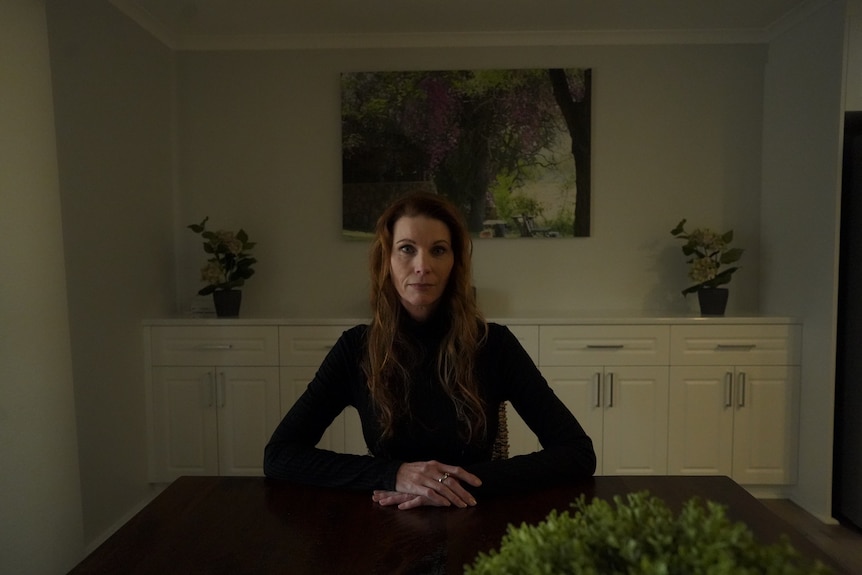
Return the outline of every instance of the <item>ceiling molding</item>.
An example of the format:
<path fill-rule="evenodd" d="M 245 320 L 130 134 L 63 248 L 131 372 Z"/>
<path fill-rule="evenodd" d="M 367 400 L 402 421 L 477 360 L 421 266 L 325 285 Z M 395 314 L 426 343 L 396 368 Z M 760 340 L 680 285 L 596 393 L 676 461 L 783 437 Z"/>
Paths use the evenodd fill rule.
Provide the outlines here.
<path fill-rule="evenodd" d="M 170 48 L 179 51 L 257 50 L 317 50 L 424 48 L 519 47 L 685 44 L 754 44 L 767 42 L 767 33 L 762 30 L 626 30 L 574 31 L 512 32 L 405 33 L 371 34 L 295 34 L 273 35 L 191 35 L 175 38 L 165 31 L 154 35 Z"/>
<path fill-rule="evenodd" d="M 337 33 L 234 35 L 226 34 L 180 34 L 134 0 L 109 0 L 112 4 L 170 49 L 177 51 L 261 50 L 309 50 L 498 47 L 532 47 L 691 44 L 756 44 L 767 43 L 826 5 L 837 0 L 807 0 L 765 28 L 733 29 L 577 30 L 463 32 L 385 33 Z"/>

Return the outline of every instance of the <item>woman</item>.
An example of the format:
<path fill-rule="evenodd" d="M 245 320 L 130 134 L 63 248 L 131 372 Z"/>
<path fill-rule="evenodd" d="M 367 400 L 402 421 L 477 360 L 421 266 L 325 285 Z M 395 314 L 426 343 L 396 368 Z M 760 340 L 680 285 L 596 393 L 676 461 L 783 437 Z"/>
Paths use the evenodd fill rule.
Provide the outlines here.
<path fill-rule="evenodd" d="M 313 380 L 276 429 L 265 450 L 264 466 L 267 477 L 318 485 L 373 490 L 373 499 L 381 505 L 407 509 L 427 505 L 468 507 L 476 504 L 476 497 L 527 490 L 588 477 L 594 473 L 596 461 L 591 440 L 561 401 L 555 396 L 521 345 L 506 327 L 486 322 L 478 311 L 471 285 L 471 239 L 457 209 L 440 195 L 416 194 L 397 199 L 379 218 L 371 250 L 372 322 L 346 330 L 328 355 Z M 539 438 L 544 450 L 510 459 L 492 460 L 492 450 L 498 427 L 498 407 L 507 400 Z M 330 423 L 350 404 L 358 410 L 369 455 L 340 454 L 315 448 Z"/>

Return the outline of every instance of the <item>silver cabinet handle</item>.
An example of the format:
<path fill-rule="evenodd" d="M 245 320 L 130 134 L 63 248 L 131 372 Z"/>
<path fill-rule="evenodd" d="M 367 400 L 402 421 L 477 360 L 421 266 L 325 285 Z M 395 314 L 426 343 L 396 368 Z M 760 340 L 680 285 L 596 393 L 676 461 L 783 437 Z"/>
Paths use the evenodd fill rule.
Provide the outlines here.
<path fill-rule="evenodd" d="M 622 344 L 587 344 L 585 349 L 602 350 L 612 350 L 623 349 L 625 346 Z"/>
<path fill-rule="evenodd" d="M 595 400 L 593 406 L 596 408 L 601 408 L 601 403 L 602 375 L 600 372 L 596 372 L 594 377 L 595 385 Z"/>
<path fill-rule="evenodd" d="M 231 344 L 198 344 L 194 349 L 203 351 L 216 350 L 231 350 L 234 346 Z"/>
<path fill-rule="evenodd" d="M 744 407 L 746 400 L 746 375 L 744 372 L 740 372 L 737 377 L 738 383 L 738 394 L 737 403 L 738 407 Z"/>
<path fill-rule="evenodd" d="M 715 346 L 715 351 L 749 351 L 753 350 L 757 347 L 756 344 L 719 344 Z"/>
<path fill-rule="evenodd" d="M 733 402 L 732 396 L 733 380 L 733 372 L 726 372 L 725 377 L 725 398 L 724 407 L 731 407 Z"/>
<path fill-rule="evenodd" d="M 219 374 L 219 379 L 217 391 L 218 403 L 218 407 L 224 407 L 226 403 L 226 377 L 224 371 L 220 371 Z"/>
<path fill-rule="evenodd" d="M 607 374 L 608 383 L 609 387 L 607 407 L 613 407 L 614 403 L 614 375 L 612 372 Z"/>
<path fill-rule="evenodd" d="M 212 372 L 208 372 L 207 377 L 206 386 L 208 399 L 207 400 L 207 407 L 213 407 L 214 403 L 215 386 Z"/>

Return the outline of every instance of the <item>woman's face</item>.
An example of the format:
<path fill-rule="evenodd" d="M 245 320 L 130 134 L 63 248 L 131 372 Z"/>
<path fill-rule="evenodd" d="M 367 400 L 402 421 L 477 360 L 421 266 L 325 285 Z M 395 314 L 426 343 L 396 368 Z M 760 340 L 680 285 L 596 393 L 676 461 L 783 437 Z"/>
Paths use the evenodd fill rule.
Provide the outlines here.
<path fill-rule="evenodd" d="M 392 281 L 406 310 L 416 321 L 424 321 L 437 306 L 446 288 L 450 274 L 454 264 L 454 255 L 451 243 L 451 234 L 446 224 L 439 220 L 423 216 L 410 217 L 403 216 L 395 222 L 393 230 L 393 243 L 390 261 Z"/>

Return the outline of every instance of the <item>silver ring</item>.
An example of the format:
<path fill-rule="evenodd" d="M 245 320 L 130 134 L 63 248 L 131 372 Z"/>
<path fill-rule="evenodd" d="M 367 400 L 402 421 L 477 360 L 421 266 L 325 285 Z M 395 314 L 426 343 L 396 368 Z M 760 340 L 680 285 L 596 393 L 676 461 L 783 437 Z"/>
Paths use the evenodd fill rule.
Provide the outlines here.
<path fill-rule="evenodd" d="M 447 472 L 443 472 L 445 473 L 438 479 L 438 482 L 442 484 L 444 480 L 448 478 L 451 475 Z"/>

